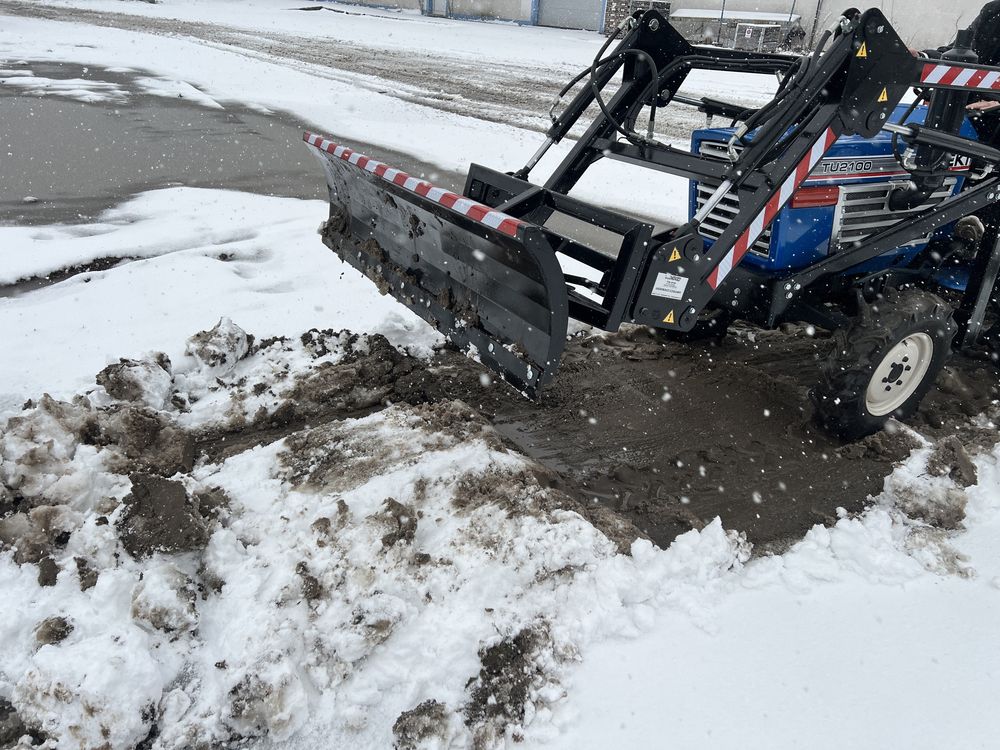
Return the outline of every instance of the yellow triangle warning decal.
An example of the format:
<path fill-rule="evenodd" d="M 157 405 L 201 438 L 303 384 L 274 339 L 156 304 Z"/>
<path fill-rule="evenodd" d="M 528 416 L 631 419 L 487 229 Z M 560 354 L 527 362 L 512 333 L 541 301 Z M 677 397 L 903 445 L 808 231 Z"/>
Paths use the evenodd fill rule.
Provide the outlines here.
<path fill-rule="evenodd" d="M 883 103 L 888 101 L 888 97 L 887 88 L 883 88 L 882 92 L 877 99 L 878 103 Z"/>
<path fill-rule="evenodd" d="M 671 324 L 675 324 L 675 318 L 674 311 L 671 309 L 663 320 L 664 323 Z"/>
<path fill-rule="evenodd" d="M 676 247 L 674 247 L 669 258 L 669 262 L 675 262 L 681 259 L 681 255 Z"/>
<path fill-rule="evenodd" d="M 860 47 L 857 53 L 856 52 L 856 57 L 861 58 L 867 58 L 867 49 L 866 44 L 867 43 L 863 42 Z"/>

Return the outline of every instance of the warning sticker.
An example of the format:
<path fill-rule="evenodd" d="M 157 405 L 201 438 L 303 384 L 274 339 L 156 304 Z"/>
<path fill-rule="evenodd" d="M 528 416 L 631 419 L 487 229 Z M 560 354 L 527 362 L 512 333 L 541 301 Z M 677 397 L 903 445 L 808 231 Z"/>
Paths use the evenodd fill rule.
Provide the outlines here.
<path fill-rule="evenodd" d="M 657 274 L 656 280 L 650 293 L 654 296 L 662 297 L 675 300 L 679 300 L 683 297 L 688 281 L 687 277 L 662 272 Z"/>

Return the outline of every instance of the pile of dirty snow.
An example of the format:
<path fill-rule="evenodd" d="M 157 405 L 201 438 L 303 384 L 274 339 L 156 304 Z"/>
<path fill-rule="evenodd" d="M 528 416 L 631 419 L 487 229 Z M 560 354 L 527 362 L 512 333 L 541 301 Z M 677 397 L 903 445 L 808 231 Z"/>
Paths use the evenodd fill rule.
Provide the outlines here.
<path fill-rule="evenodd" d="M 509 742 L 562 743 L 588 710 L 574 681 L 590 652 L 616 638 L 648 639 L 666 612 L 707 633 L 734 596 L 843 587 L 858 579 L 884 587 L 930 580 L 964 583 L 974 578 L 975 562 L 952 545 L 968 514 L 962 481 L 975 482 L 977 467 L 928 446 L 912 454 L 877 507 L 828 529 L 819 526 L 784 556 L 751 560 L 750 545 L 716 521 L 661 550 L 610 522 L 591 524 L 568 497 L 550 488 L 538 466 L 507 448 L 484 418 L 463 403 L 436 396 L 428 363 L 395 348 L 383 336 L 312 330 L 295 339 L 258 340 L 227 319 L 189 339 L 182 360 L 158 353 L 109 365 L 97 375 L 95 387 L 66 402 L 42 396 L 0 427 L 0 587 L 9 603 L 0 622 L 0 741 L 71 748 L 182 748 L 264 742 L 361 748 L 497 748 Z M 997 517 L 995 498 L 974 503 L 979 518 Z M 920 476 L 935 456 L 939 466 L 930 482 Z"/>

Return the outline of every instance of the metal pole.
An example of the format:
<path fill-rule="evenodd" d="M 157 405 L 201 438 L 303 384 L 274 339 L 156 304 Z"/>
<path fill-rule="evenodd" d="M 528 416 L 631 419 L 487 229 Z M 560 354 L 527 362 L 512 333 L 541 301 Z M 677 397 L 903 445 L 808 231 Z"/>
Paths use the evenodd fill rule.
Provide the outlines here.
<path fill-rule="evenodd" d="M 793 0 L 791 6 L 788 19 L 788 20 L 790 24 L 793 18 L 796 2 L 796 0 Z"/>
<path fill-rule="evenodd" d="M 823 4 L 823 0 L 817 0 L 817 4 L 809 41 L 809 49 L 814 48 L 815 40 Z"/>
<path fill-rule="evenodd" d="M 718 42 L 720 46 L 724 46 L 722 41 L 724 24 L 724 19 L 726 4 L 726 0 L 722 0 L 720 16 L 719 37 Z"/>

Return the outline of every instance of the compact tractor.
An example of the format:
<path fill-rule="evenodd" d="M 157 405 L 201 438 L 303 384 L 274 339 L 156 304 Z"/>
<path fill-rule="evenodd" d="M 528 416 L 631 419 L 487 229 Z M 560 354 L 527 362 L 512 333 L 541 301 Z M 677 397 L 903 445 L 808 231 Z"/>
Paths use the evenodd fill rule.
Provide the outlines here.
<path fill-rule="evenodd" d="M 462 195 L 439 188 L 313 133 L 303 136 L 326 170 L 332 208 L 321 234 L 329 248 L 529 397 L 555 375 L 566 342 L 568 317 L 610 332 L 627 323 L 659 329 L 672 338 L 719 335 L 734 318 L 769 328 L 794 320 L 833 331 L 831 351 L 811 392 L 817 418 L 828 430 L 845 438 L 862 436 L 914 413 L 953 350 L 986 357 L 993 350 L 995 306 L 992 296 L 1000 265 L 998 150 L 986 123 L 967 119 L 969 99 L 1000 92 L 1000 68 L 980 66 L 961 33 L 954 47 L 933 58 L 912 54 L 878 9 L 842 14 L 808 55 L 767 54 L 689 44 L 657 10 L 637 12 L 619 26 L 589 67 L 564 86 L 560 98 L 578 90 L 560 111 L 555 105 L 544 143 L 523 168 L 506 173 L 473 164 Z M 587 169 L 605 158 L 690 179 L 690 213 L 686 224 L 666 229 L 568 196 Z M 775 98 L 757 110 L 677 92 L 692 69 L 780 76 Z M 689 150 L 657 140 L 655 121 L 670 106 L 688 106 L 730 122 L 729 127 L 696 130 Z M 542 185 L 528 181 L 540 158 L 587 114 L 593 120 Z M 614 254 L 558 230 L 561 220 L 588 225 L 616 238 Z"/>

